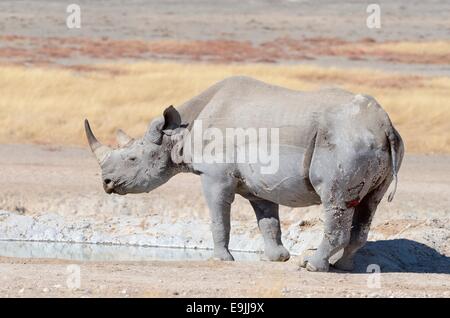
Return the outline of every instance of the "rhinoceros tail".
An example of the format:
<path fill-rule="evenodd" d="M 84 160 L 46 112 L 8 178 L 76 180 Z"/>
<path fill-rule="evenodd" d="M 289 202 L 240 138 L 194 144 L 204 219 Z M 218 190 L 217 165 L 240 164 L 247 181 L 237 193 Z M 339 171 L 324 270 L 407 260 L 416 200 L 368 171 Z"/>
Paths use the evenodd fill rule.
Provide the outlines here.
<path fill-rule="evenodd" d="M 394 187 L 388 197 L 388 202 L 392 201 L 397 190 L 398 178 L 397 174 L 400 167 L 403 155 L 403 143 L 400 136 L 391 125 L 392 129 L 387 132 L 387 137 L 390 145 L 390 149 L 392 165 L 392 173 L 394 181 Z"/>

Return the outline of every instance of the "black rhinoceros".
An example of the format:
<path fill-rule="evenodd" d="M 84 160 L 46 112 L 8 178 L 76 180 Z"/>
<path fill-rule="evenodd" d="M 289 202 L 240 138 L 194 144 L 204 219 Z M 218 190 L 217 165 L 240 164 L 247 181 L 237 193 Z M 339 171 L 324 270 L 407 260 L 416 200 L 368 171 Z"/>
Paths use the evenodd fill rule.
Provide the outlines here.
<path fill-rule="evenodd" d="M 301 263 L 310 271 L 328 271 L 330 257 L 343 248 L 343 256 L 333 265 L 340 269 L 352 270 L 354 253 L 365 244 L 372 218 L 379 203 L 393 180 L 396 185 L 388 200 L 392 200 L 397 184 L 397 172 L 400 167 L 404 151 L 402 139 L 393 126 L 388 116 L 374 98 L 335 88 L 308 92 L 296 91 L 264 83 L 248 77 L 230 77 L 214 85 L 176 109 L 170 105 L 162 116 L 153 120 L 144 136 L 138 140 L 130 138 L 120 130 L 118 134 L 120 148 L 112 149 L 97 142 L 86 119 L 85 126 L 88 141 L 101 166 L 103 186 L 106 192 L 121 194 L 148 192 L 163 184 L 179 172 L 190 172 L 200 175 L 205 197 L 211 214 L 215 257 L 224 260 L 234 260 L 228 249 L 230 229 L 230 209 L 236 193 L 248 199 L 255 211 L 259 227 L 264 238 L 266 258 L 273 261 L 286 261 L 290 254 L 282 244 L 278 205 L 297 207 L 324 204 L 324 236 L 316 252 Z M 273 151 L 275 163 L 270 170 L 262 160 L 236 160 L 237 155 L 230 159 L 226 150 L 230 138 L 226 133 L 231 129 L 238 129 L 245 134 L 237 144 L 230 143 L 233 150 L 259 151 L 259 143 L 264 139 L 259 132 L 274 132 L 266 143 Z M 215 144 L 213 160 L 195 160 L 195 143 L 197 130 L 207 128 L 216 139 L 222 132 L 226 140 Z M 212 144 L 214 138 L 204 138 L 199 141 L 206 149 Z M 226 154 L 224 161 L 217 160 L 217 155 Z"/>

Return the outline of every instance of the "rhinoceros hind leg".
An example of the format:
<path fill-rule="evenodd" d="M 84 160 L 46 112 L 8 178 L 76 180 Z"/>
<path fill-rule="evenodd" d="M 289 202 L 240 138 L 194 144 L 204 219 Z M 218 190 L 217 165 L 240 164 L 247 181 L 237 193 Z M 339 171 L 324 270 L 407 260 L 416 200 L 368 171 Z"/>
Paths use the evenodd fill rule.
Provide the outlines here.
<path fill-rule="evenodd" d="M 287 261 L 290 257 L 288 250 L 283 245 L 281 239 L 281 231 L 279 217 L 279 205 L 269 201 L 260 199 L 258 200 L 251 200 L 250 202 L 256 214 L 258 225 L 262 234 L 265 246 L 265 259 L 272 261 Z"/>
<path fill-rule="evenodd" d="M 325 272 L 329 270 L 329 258 L 347 245 L 350 240 L 350 233 L 354 210 L 354 208 L 348 208 L 330 204 L 324 204 L 325 211 L 324 236 L 319 246 L 313 255 L 305 257 L 301 265 L 310 271 L 314 271 Z"/>
<path fill-rule="evenodd" d="M 353 217 L 351 235 L 349 244 L 345 248 L 342 256 L 333 266 L 338 269 L 348 271 L 354 270 L 354 257 L 357 251 L 365 245 L 370 228 L 371 222 L 376 211 L 377 207 L 387 190 L 392 180 L 392 177 L 388 177 L 385 181 L 370 193 L 366 195 L 359 205 L 355 208 L 355 212 Z"/>

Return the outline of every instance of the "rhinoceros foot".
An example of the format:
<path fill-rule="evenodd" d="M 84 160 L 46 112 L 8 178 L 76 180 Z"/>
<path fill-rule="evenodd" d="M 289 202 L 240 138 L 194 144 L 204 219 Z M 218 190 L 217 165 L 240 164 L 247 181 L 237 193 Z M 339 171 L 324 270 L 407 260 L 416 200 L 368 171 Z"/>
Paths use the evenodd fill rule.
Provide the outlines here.
<path fill-rule="evenodd" d="M 284 262 L 290 259 L 290 254 L 288 250 L 283 246 L 281 245 L 277 245 L 279 246 L 270 247 L 266 247 L 264 257 L 263 255 L 262 260 L 267 261 Z"/>
<path fill-rule="evenodd" d="M 309 271 L 314 272 L 328 272 L 329 270 L 329 265 L 330 267 L 328 260 L 320 260 L 322 259 L 317 260 L 316 258 L 313 250 L 307 250 L 301 257 L 300 261 L 299 266 L 305 268 Z"/>
<path fill-rule="evenodd" d="M 340 259 L 335 263 L 334 262 L 333 267 L 339 270 L 346 271 L 352 271 L 354 268 L 354 260 L 349 258 L 344 258 L 344 257 Z"/>

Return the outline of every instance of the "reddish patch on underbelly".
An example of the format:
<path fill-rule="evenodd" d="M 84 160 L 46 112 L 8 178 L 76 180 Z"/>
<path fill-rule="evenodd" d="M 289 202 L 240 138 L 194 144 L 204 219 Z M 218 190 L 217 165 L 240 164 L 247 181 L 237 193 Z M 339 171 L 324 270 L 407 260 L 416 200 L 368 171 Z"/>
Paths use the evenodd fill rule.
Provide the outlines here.
<path fill-rule="evenodd" d="M 355 206 L 359 205 L 360 201 L 358 197 L 357 199 L 356 199 L 346 202 L 346 207 L 348 208 L 357 207 Z"/>

